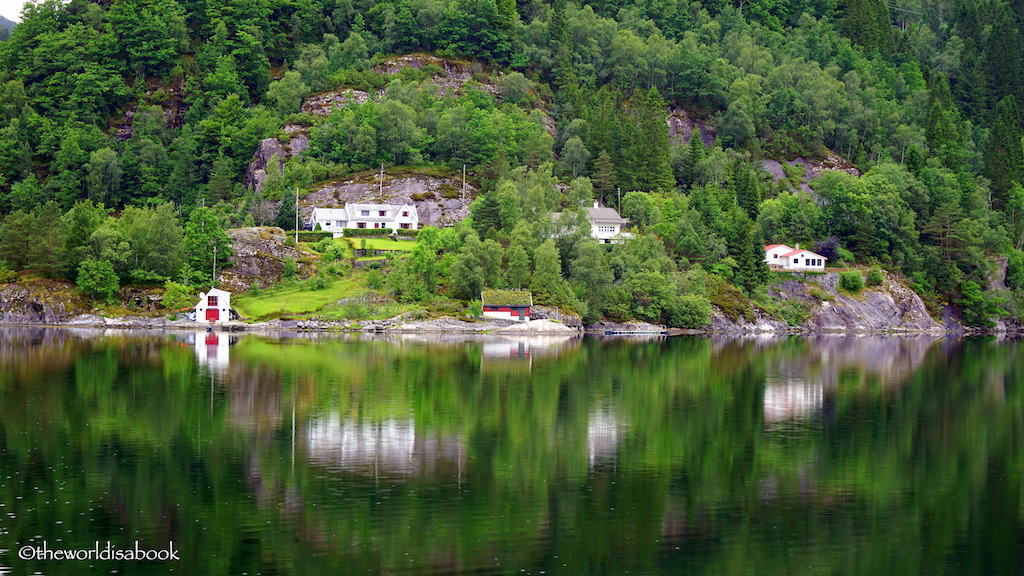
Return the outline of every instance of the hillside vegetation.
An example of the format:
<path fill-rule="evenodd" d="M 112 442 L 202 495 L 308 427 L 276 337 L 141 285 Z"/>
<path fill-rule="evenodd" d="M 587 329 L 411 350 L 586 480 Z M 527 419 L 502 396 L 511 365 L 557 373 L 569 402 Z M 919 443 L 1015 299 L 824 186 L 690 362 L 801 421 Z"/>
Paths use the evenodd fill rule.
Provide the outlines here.
<path fill-rule="evenodd" d="M 1024 92 L 1021 4 L 998 0 L 909 0 L 889 9 L 882 0 L 682 0 L 625 2 L 546 0 L 118 0 L 99 2 L 46 0 L 28 5 L 0 51 L 0 281 L 26 270 L 74 279 L 85 292 L 102 300 L 127 283 L 199 285 L 230 262 L 229 226 L 294 222 L 294 188 L 303 196 L 324 182 L 372 170 L 467 172 L 477 193 L 470 219 L 451 228 L 425 230 L 407 257 L 390 259 L 384 279 L 368 283 L 402 303 L 425 302 L 438 295 L 469 301 L 484 288 L 530 288 L 539 303 L 571 308 L 588 320 L 634 318 L 690 327 L 708 322 L 711 304 L 731 286 L 770 308 L 764 243 L 802 244 L 829 258 L 829 265 L 877 265 L 906 276 L 935 312 L 944 301 L 960 305 L 965 322 L 980 326 L 1024 314 L 1024 156 L 1020 102 Z M 604 247 L 590 240 L 577 208 L 596 200 L 618 208 L 633 223 L 633 241 Z M 292 153 L 270 157 L 258 186 L 246 174 L 261 141 L 276 137 Z M 810 179 L 799 156 L 845 167 Z M 343 91 L 354 97 L 331 107 L 304 105 Z M 1005 289 L 990 287 L 991 280 L 1006 262 Z M 545 215 L 558 210 L 567 215 L 555 223 Z"/>

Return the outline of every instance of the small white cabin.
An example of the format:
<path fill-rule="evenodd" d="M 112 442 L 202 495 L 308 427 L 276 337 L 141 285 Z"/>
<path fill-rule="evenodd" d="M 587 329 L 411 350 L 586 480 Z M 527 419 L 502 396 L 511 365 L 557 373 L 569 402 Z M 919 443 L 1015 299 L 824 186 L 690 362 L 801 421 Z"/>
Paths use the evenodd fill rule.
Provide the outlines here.
<path fill-rule="evenodd" d="M 195 307 L 195 318 L 197 322 L 207 322 L 211 323 L 216 322 L 226 321 L 230 319 L 230 301 L 231 293 L 226 291 L 215 288 L 211 288 L 207 293 L 200 293 L 198 302 Z"/>
<path fill-rule="evenodd" d="M 805 249 L 799 249 L 799 244 L 796 249 L 781 244 L 765 245 L 765 260 L 771 269 L 803 271 L 807 270 L 816 271 L 824 271 L 827 258 L 821 255 Z"/>

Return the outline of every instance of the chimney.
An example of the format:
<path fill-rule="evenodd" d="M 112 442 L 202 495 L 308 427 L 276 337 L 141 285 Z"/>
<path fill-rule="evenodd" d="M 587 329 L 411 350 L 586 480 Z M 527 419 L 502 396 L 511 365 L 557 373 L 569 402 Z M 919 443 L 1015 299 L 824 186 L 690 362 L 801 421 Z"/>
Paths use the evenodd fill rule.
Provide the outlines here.
<path fill-rule="evenodd" d="M 594 206 L 593 206 L 595 209 L 601 207 L 599 206 L 599 202 L 598 200 L 594 200 Z"/>
<path fill-rule="evenodd" d="M 800 250 L 800 244 L 798 243 L 796 243 L 795 248 L 796 250 Z"/>

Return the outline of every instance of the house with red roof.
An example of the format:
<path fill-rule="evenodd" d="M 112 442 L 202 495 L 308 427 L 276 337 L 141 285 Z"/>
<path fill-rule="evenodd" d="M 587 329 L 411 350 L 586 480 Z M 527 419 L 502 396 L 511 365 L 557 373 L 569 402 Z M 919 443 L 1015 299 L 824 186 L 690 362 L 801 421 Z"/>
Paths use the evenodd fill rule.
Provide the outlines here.
<path fill-rule="evenodd" d="M 784 244 L 772 244 L 765 247 L 765 261 L 772 270 L 819 271 L 824 271 L 827 258 L 821 255 L 805 249 L 800 249 L 798 243 L 794 249 Z"/>

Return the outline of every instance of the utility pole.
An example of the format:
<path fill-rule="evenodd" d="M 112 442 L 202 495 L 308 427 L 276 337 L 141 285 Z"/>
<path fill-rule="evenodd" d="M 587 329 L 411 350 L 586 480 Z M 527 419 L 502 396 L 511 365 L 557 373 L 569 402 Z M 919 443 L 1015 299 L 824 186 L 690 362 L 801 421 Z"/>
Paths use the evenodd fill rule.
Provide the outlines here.
<path fill-rule="evenodd" d="M 214 243 L 213 250 L 213 264 L 212 275 L 211 288 L 216 287 L 217 283 L 216 278 L 217 251 L 217 247 Z M 213 241 L 216 242 L 216 240 Z"/>
<path fill-rule="evenodd" d="M 295 187 L 295 242 L 297 246 L 298 240 L 298 224 L 299 206 L 298 189 L 299 188 Z"/>
<path fill-rule="evenodd" d="M 384 199 L 383 193 L 384 173 L 384 165 L 385 164 L 381 163 L 380 177 L 380 181 L 379 194 L 378 200 L 383 203 Z"/>
<path fill-rule="evenodd" d="M 463 165 L 462 184 L 462 201 L 465 202 L 466 196 L 466 164 Z"/>

